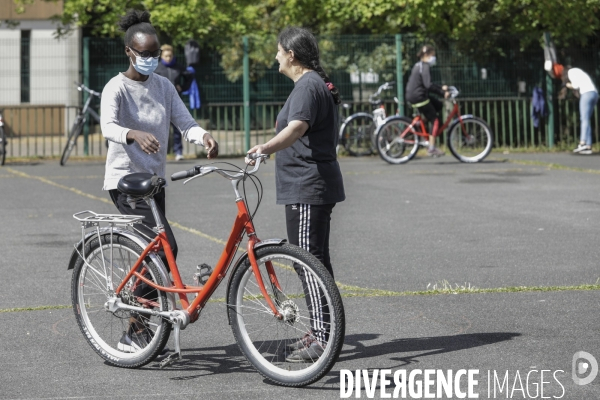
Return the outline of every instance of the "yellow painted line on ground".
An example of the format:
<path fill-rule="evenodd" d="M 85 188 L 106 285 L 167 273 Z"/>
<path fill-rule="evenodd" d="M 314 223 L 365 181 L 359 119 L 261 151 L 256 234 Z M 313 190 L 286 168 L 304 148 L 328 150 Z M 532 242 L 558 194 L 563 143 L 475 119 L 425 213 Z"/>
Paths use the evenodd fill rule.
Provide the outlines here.
<path fill-rule="evenodd" d="M 509 293 L 555 292 L 574 291 L 583 291 L 600 290 L 600 285 L 596 284 L 592 285 L 564 286 L 536 286 L 532 287 L 522 286 L 498 288 L 489 288 L 479 289 L 475 288 L 463 289 L 447 289 L 416 291 L 404 291 L 398 292 L 375 289 L 368 289 L 342 284 L 338 282 L 337 284 L 341 292 L 341 296 L 345 298 L 360 297 L 368 298 L 377 297 L 396 297 L 419 296 L 449 295 L 468 294 Z M 0 309 L 0 313 L 4 313 L 47 310 L 72 308 L 72 305 L 50 305 L 46 306 L 14 308 Z M 215 303 L 225 303 L 225 298 L 216 298 L 208 301 Z"/>
<path fill-rule="evenodd" d="M 109 204 L 113 204 L 111 200 L 97 196 L 86 193 L 78 189 L 70 187 L 63 185 L 42 177 L 28 174 L 20 171 L 15 170 L 11 168 L 7 167 L 6 170 L 18 176 L 29 179 L 34 179 L 50 185 L 56 187 L 73 192 L 74 193 L 91 199 L 100 201 Z"/>
<path fill-rule="evenodd" d="M 60 188 L 91 199 L 113 205 L 112 201 L 106 198 L 101 197 L 86 193 L 78 189 L 60 184 L 48 179 L 18 171 L 11 168 L 7 168 L 8 171 L 20 177 L 31 179 L 35 179 L 47 184 Z M 202 237 L 217 243 L 224 245 L 227 242 L 192 228 L 186 227 L 174 221 L 169 221 L 170 225 Z"/>

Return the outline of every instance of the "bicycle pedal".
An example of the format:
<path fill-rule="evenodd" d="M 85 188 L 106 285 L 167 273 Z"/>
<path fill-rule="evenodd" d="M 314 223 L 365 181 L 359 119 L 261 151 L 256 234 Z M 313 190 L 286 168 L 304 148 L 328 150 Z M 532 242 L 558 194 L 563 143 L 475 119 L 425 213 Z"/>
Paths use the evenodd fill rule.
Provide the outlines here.
<path fill-rule="evenodd" d="M 202 264 L 197 266 L 197 271 L 194 275 L 193 278 L 194 282 L 198 285 L 203 285 L 207 282 L 211 275 L 213 270 L 212 267 L 204 263 Z"/>

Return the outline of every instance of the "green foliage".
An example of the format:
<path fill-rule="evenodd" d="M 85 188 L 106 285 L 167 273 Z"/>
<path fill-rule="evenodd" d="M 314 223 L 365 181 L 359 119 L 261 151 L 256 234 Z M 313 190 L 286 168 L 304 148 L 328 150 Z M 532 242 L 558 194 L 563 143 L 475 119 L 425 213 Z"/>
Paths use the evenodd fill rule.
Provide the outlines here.
<path fill-rule="evenodd" d="M 190 38 L 198 40 L 206 47 L 215 49 L 223 55 L 223 64 L 230 80 L 237 80 L 241 74 L 242 54 L 241 36 L 251 36 L 251 68 L 253 77 L 259 76 L 274 63 L 276 33 L 288 25 L 306 26 L 318 34 L 381 34 L 414 33 L 422 40 L 427 39 L 442 48 L 451 41 L 458 42 L 460 50 L 469 54 L 502 54 L 501 48 L 506 48 L 507 37 L 511 35 L 511 47 L 522 48 L 538 43 L 543 31 L 549 31 L 557 44 L 564 46 L 586 44 L 600 29 L 600 0 L 489 0 L 290 0 L 282 2 L 275 0 L 64 0 L 64 13 L 56 18 L 61 23 L 57 34 L 67 34 L 69 25 L 88 27 L 94 35 L 114 37 L 120 35 L 115 23 L 130 8 L 145 9 L 151 12 L 153 25 L 160 30 L 162 39 L 180 45 Z M 385 69 L 396 49 L 388 46 L 379 46 L 370 53 L 352 60 L 340 58 L 323 60 L 332 67 L 344 64 L 351 69 Z M 34 0 L 14 0 L 20 12 Z M 327 54 L 327 46 L 333 45 L 322 40 L 323 54 Z"/>

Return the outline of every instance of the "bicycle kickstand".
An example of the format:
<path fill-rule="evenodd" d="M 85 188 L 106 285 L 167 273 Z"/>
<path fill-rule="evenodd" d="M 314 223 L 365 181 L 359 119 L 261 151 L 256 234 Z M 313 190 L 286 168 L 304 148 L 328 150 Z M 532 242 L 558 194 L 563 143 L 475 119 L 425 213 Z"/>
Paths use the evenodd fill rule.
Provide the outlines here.
<path fill-rule="evenodd" d="M 180 318 L 175 318 L 173 323 L 174 327 L 174 332 L 175 352 L 171 354 L 161 361 L 158 368 L 162 369 L 167 366 L 173 364 L 174 362 L 182 360 L 180 345 L 180 336 L 181 326 L 182 322 Z"/>

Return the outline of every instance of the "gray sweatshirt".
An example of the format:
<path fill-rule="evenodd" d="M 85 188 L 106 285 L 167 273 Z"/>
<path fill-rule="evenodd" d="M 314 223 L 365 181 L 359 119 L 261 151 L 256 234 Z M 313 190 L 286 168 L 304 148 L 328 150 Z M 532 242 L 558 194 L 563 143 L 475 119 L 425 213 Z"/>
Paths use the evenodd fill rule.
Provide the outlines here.
<path fill-rule="evenodd" d="M 189 142 L 202 145 L 206 131 L 198 126 L 180 98 L 173 84 L 167 78 L 151 73 L 145 82 L 131 80 L 121 73 L 109 81 L 103 89 L 101 101 L 101 129 L 103 135 L 109 142 L 103 191 L 115 189 L 120 178 L 133 172 L 148 172 L 165 178 L 165 169 L 170 123 L 178 127 L 185 139 Z M 137 143 L 127 144 L 126 136 L 129 130 L 139 130 L 153 134 L 160 143 L 160 151 L 155 154 L 146 154 Z"/>

